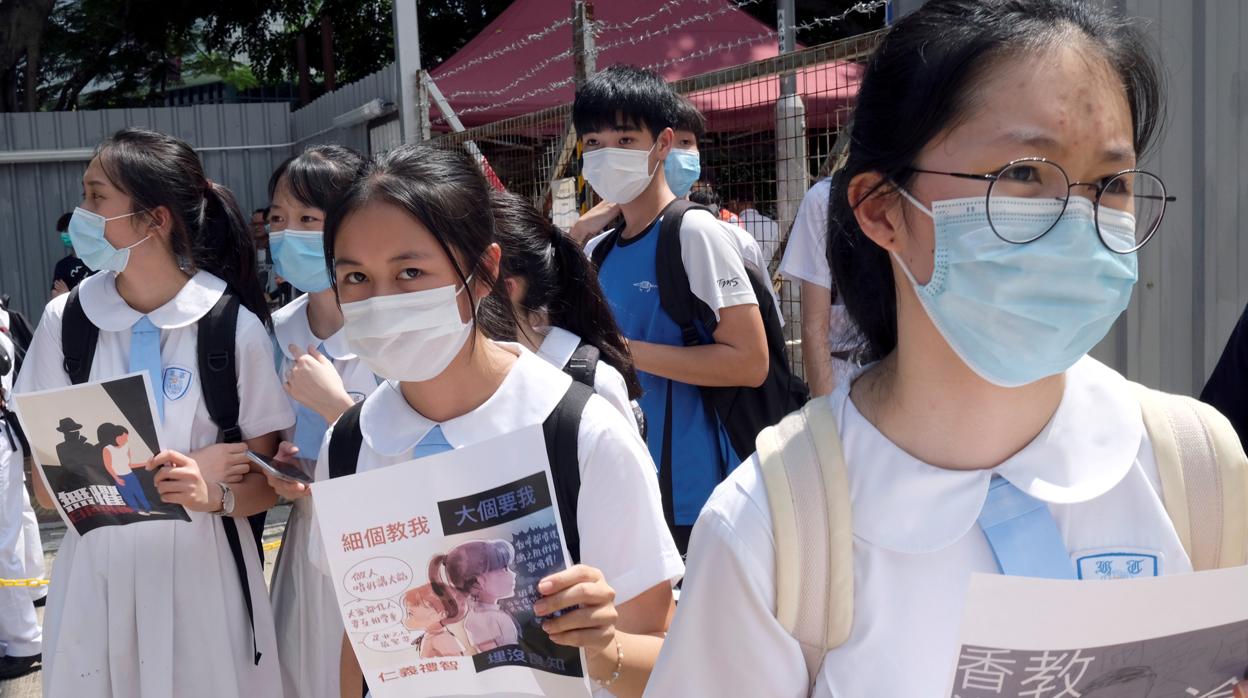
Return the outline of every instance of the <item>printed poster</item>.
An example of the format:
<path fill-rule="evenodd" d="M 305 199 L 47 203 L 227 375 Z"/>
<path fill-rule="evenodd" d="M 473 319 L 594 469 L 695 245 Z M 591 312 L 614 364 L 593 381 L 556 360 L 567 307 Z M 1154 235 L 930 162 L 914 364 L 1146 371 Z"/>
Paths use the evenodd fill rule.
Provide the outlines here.
<path fill-rule="evenodd" d="M 1192 574 L 1108 581 L 1059 581 L 977 574 L 971 579 L 953 685 L 946 695 L 956 698 L 1069 698 L 1232 698 L 1234 685 L 1248 672 L 1248 567 Z"/>
<path fill-rule="evenodd" d="M 541 426 L 534 426 L 482 444 L 313 485 L 314 505 L 344 623 L 374 698 L 487 695 L 588 696 L 590 691 L 581 650 L 553 644 L 532 613 L 539 580 L 568 566 L 568 556 L 560 524 Z"/>
<path fill-rule="evenodd" d="M 183 506 L 163 503 L 154 484 L 155 471 L 147 471 L 145 466 L 161 449 L 147 372 L 140 372 L 118 378 L 45 391 L 13 395 L 13 402 L 37 463 L 55 499 L 60 516 L 81 535 L 99 527 L 171 520 L 190 521 Z"/>

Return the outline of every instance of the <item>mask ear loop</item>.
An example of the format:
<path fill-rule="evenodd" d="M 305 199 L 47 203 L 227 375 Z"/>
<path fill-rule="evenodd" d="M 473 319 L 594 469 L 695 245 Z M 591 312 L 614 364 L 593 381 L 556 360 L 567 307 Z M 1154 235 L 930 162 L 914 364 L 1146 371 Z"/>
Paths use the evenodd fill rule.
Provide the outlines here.
<path fill-rule="evenodd" d="M 892 182 L 897 191 L 912 205 L 930 218 L 934 220 L 934 216 L 932 212 L 928 207 L 924 205 L 905 188 L 895 182 Z M 918 283 L 916 279 L 906 264 L 898 254 L 890 251 L 890 254 L 896 262 L 914 288 L 919 288 L 924 285 Z"/>

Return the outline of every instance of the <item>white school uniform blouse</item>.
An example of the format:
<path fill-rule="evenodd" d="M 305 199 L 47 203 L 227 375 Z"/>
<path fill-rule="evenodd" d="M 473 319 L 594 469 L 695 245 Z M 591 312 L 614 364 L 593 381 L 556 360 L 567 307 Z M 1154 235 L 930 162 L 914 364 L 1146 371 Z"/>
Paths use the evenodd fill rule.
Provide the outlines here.
<path fill-rule="evenodd" d="M 832 291 L 833 280 L 826 252 L 828 237 L 828 207 L 831 185 L 831 179 L 824 179 L 811 186 L 799 206 L 779 270 L 782 275 L 791 280 L 809 282 Z M 858 331 L 840 298 L 830 306 L 829 333 L 828 338 L 830 350 L 836 352 L 855 349 L 857 342 Z"/>
<path fill-rule="evenodd" d="M 823 698 L 943 697 L 951 679 L 966 590 L 972 572 L 999 573 L 993 554 L 977 522 L 993 472 L 1048 504 L 1073 559 L 1127 549 L 1158 555 L 1161 575 L 1193 571 L 1162 502 L 1157 467 L 1136 399 L 1123 377 L 1087 356 L 1068 371 L 1064 396 L 1051 422 L 1028 446 L 993 470 L 958 471 L 932 467 L 908 455 L 876 430 L 852 405 L 848 382 L 829 396 L 843 437 L 853 507 L 855 620 L 847 643 L 827 654 L 812 695 Z M 645 695 L 650 696 L 760 696 L 794 698 L 807 695 L 807 673 L 799 645 L 775 620 L 774 544 L 767 496 L 756 454 L 717 488 L 694 528 L 680 606 Z"/>
<path fill-rule="evenodd" d="M 341 642 L 343 625 L 332 581 L 325 573 L 311 564 L 307 553 L 310 530 L 313 523 L 310 499 L 306 497 L 295 501 L 290 512 L 272 580 L 270 597 L 272 601 L 285 692 L 288 697 L 309 698 L 338 698 Z M 342 330 L 325 340 L 318 339 L 311 329 L 308 318 L 308 297 L 305 293 L 276 312 L 273 316 L 275 341 L 281 353 L 280 375 L 283 379 L 295 361 L 288 347 L 293 344 L 305 352 L 309 346 L 323 345 L 324 353 L 342 378 L 346 391 L 358 402 L 377 388 L 378 380 L 368 367 L 349 350 Z M 293 440 L 293 427 L 283 435 L 286 440 Z M 300 454 L 307 458 L 315 458 L 316 454 Z"/>
<path fill-rule="evenodd" d="M 245 519 L 226 520 L 237 527 L 245 554 L 261 663 L 253 666 L 252 637 L 234 562 L 217 516 L 189 511 L 191 522 L 153 521 L 93 530 L 84 536 L 68 530 L 55 561 L 45 620 L 43 687 L 45 696 L 81 698 L 219 698 L 223 696 L 282 696 L 272 616 L 252 532 Z M 197 321 L 211 309 L 227 287 L 221 279 L 201 270 L 170 301 L 147 316 L 161 331 L 162 378 L 153 388 L 164 393 L 165 416 L 161 430 L 161 446 L 186 453 L 219 442 L 220 434 L 203 401 L 197 357 Z M 274 370 L 271 341 L 255 314 L 242 307 L 238 315 L 236 350 L 240 403 L 239 426 L 245 439 L 287 429 L 294 417 Z M 91 276 L 79 285 L 83 311 L 101 329 L 90 378 L 97 380 L 128 374 L 130 328 L 142 315 L 128 306 L 116 290 L 114 273 Z M 19 393 L 71 385 L 62 365 L 61 322 L 67 294 L 50 301 L 40 322 L 18 382 Z"/>
<path fill-rule="evenodd" d="M 593 390 L 618 410 L 633 427 L 637 429 L 636 416 L 629 398 L 627 385 L 623 376 L 617 369 L 600 359 L 596 365 Z M 544 359 L 561 372 L 583 340 L 581 337 L 565 329 L 551 326 L 548 330 L 537 352 L 538 356 Z"/>
<path fill-rule="evenodd" d="M 577 513 L 581 563 L 600 569 L 615 591 L 617 607 L 660 583 L 676 584 L 685 570 L 664 519 L 655 467 L 637 432 L 604 399 L 593 395 L 585 406 L 577 438 L 581 480 Z M 471 413 L 440 423 L 444 437 L 455 449 L 482 442 L 526 427 L 542 424 L 570 386 L 572 378 L 517 344 L 503 345 L 520 357 L 493 396 Z M 412 450 L 433 427 L 438 425 L 413 410 L 393 382 L 387 382 L 366 399 L 361 415 L 362 444 L 357 472 L 368 471 L 411 460 Z M 312 557 L 319 568 L 327 569 L 322 544 L 314 529 Z M 328 475 L 328 434 L 317 465 L 318 479 Z M 608 691 L 598 690 L 597 697 L 611 696 Z"/>

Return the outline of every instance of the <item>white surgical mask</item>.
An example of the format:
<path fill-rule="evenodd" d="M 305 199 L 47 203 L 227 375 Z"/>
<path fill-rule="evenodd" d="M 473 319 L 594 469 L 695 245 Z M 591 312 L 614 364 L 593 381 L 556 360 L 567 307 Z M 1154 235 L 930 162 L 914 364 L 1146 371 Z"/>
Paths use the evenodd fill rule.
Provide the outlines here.
<path fill-rule="evenodd" d="M 645 151 L 623 148 L 602 148 L 585 153 L 583 157 L 583 175 L 599 196 L 611 203 L 626 204 L 637 198 L 648 186 L 659 166 L 649 167 L 649 155 L 659 143 L 656 142 L 649 151 Z"/>
<path fill-rule="evenodd" d="M 471 318 L 466 322 L 460 319 L 458 296 L 467 287 L 450 285 L 427 290 L 373 297 L 365 300 L 343 304 L 344 331 L 348 346 L 375 374 L 387 379 L 409 382 L 427 381 L 441 374 L 463 347 L 471 333 L 473 322 Z"/>

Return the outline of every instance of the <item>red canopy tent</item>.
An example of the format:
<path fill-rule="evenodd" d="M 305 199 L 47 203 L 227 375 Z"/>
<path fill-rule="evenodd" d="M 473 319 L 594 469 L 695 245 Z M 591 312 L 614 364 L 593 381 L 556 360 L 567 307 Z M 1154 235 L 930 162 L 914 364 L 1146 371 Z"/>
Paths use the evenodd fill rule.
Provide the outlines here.
<path fill-rule="evenodd" d="M 574 98 L 572 45 L 573 39 L 569 0 L 517 0 L 462 49 L 430 73 L 433 80 L 466 127 L 471 127 L 568 103 Z M 594 5 L 595 19 L 601 25 L 595 38 L 598 68 L 621 63 L 653 67 L 671 81 L 777 56 L 777 33 L 727 0 L 612 0 Z M 715 130 L 742 130 L 766 128 L 774 122 L 774 104 L 779 95 L 778 78 L 768 76 L 692 95 Z M 847 106 L 856 92 L 860 67 L 840 61 L 799 70 L 798 91 L 805 99 L 808 119 L 832 113 Z M 440 130 L 447 129 L 435 105 L 430 112 Z"/>

